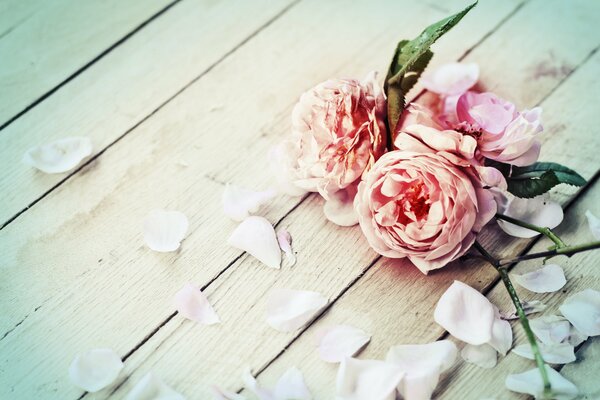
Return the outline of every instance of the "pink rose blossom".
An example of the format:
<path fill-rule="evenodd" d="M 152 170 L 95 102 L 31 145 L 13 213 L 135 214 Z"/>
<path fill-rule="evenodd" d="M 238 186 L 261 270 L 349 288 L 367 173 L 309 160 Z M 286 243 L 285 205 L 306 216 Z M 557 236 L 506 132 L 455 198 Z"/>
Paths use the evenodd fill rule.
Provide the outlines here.
<path fill-rule="evenodd" d="M 304 191 L 320 192 L 325 198 L 336 192 L 356 183 L 362 175 L 383 153 L 386 147 L 385 114 L 386 107 L 384 94 L 376 80 L 376 73 L 371 73 L 362 81 L 351 79 L 327 80 L 303 94 L 294 108 L 292 116 L 292 138 L 283 143 L 272 151 L 273 165 L 280 184 L 286 192 L 297 195 Z"/>

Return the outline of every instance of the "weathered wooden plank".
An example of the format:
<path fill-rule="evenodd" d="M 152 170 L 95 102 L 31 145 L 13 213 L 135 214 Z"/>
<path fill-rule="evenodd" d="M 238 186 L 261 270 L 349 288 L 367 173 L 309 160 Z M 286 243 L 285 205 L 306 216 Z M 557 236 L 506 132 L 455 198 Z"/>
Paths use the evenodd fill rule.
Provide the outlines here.
<path fill-rule="evenodd" d="M 375 65 L 385 65 L 397 36 L 414 35 L 426 24 L 444 15 L 423 5 L 415 6 L 417 17 L 400 12 L 408 2 L 395 2 L 386 10 L 365 1 L 345 9 L 339 1 L 324 5 L 316 1 L 299 4 L 237 51 L 103 155 L 0 233 L 6 252 L 5 282 L 11 282 L 2 288 L 2 308 L 9 310 L 2 325 L 14 330 L 0 340 L 1 368 L 15 371 L 0 386 L 21 396 L 58 390 L 61 399 L 77 393 L 64 378 L 63 372 L 76 352 L 100 345 L 111 346 L 124 356 L 171 314 L 171 296 L 186 280 L 206 285 L 241 254 L 228 248 L 224 241 L 235 225 L 220 216 L 220 186 L 202 175 L 229 169 L 230 156 L 219 153 L 223 148 L 238 156 L 236 161 L 249 167 L 247 172 L 238 175 L 234 181 L 259 187 L 268 184 L 266 153 L 274 138 L 260 133 L 273 128 L 274 118 L 285 118 L 286 122 L 276 126 L 279 136 L 289 130 L 288 112 L 300 92 L 316 82 L 339 73 L 354 75 L 364 73 Z M 158 206 L 180 209 L 190 217 L 192 229 L 180 253 L 163 255 L 152 253 L 142 245 L 140 227 L 145 212 Z M 473 17 L 468 29 L 457 29 L 442 53 L 454 59 L 490 30 L 504 16 L 509 14 L 519 2 L 507 2 L 499 9 L 488 3 L 478 18 Z M 298 202 L 289 198 L 270 205 L 265 216 L 275 222 Z M 238 273 L 250 268 L 253 263 L 243 262 Z M 274 342 L 270 352 L 280 350 L 282 342 Z M 259 268 L 261 276 L 278 272 Z M 312 207 L 315 217 L 321 213 L 320 208 Z M 301 283 L 302 276 L 296 272 L 294 280 Z M 346 281 L 337 281 L 342 288 L 350 278 L 346 275 Z M 46 353 L 51 342 L 56 351 Z M 212 329 L 216 339 L 223 334 Z M 361 20 L 360 26 L 347 22 Z M 189 167 L 177 165 L 183 160 Z M 213 287 L 221 287 L 223 278 Z M 227 344 L 213 338 L 214 343 Z"/>
<path fill-rule="evenodd" d="M 234 0 L 219 2 L 200 0 L 186 0 L 174 6 L 120 46 L 116 48 L 58 91 L 3 130 L 0 139 L 0 192 L 2 192 L 0 212 L 0 227 L 64 180 L 69 174 L 45 175 L 20 162 L 27 148 L 67 136 L 80 135 L 92 138 L 95 156 L 143 121 L 192 81 L 200 76 L 294 2 L 290 0 L 269 1 L 265 0 L 247 1 Z M 221 105 L 213 103 L 204 111 Z M 135 2 L 126 2 L 129 9 Z M 19 80 L 25 75 L 18 75 Z"/>
<path fill-rule="evenodd" d="M 0 65 L 0 127 L 68 78 L 74 73 L 170 4 L 174 0 L 130 1 L 77 1 L 61 0 L 52 2 L 28 1 L 19 2 L 7 1 L 0 9 L 0 57 L 3 61 Z"/>
<path fill-rule="evenodd" d="M 581 395 L 580 399 L 585 400 L 592 400 L 600 398 L 600 382 L 597 377 L 600 376 L 600 337 L 594 337 L 587 340 L 576 353 L 577 361 L 566 365 L 561 369 L 561 374 L 577 386 Z"/>

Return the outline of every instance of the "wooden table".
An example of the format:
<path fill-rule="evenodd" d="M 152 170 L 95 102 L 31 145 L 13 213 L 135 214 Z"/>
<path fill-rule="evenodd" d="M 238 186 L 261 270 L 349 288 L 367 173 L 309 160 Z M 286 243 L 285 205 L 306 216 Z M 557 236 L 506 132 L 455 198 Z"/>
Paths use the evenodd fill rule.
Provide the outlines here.
<path fill-rule="evenodd" d="M 267 149 L 290 131 L 290 111 L 301 92 L 329 77 L 361 77 L 373 69 L 384 71 L 397 40 L 414 37 L 426 25 L 464 7 L 466 1 L 226 0 L 155 0 L 55 1 L 5 0 L 0 4 L 0 308 L 0 399 L 94 399 L 123 397 L 148 370 L 191 399 L 206 399 L 212 384 L 239 391 L 244 367 L 249 366 L 267 386 L 292 364 L 301 369 L 316 399 L 333 399 L 336 366 L 320 361 L 314 349 L 314 332 L 329 324 L 348 323 L 374 334 L 361 358 L 382 358 L 392 344 L 430 342 L 447 336 L 433 320 L 433 307 L 452 280 L 461 280 L 481 291 L 503 310 L 511 310 L 510 301 L 493 269 L 479 262 L 457 262 L 427 277 L 407 263 L 377 257 L 357 228 L 339 228 L 323 219 L 320 197 L 313 195 L 302 198 L 278 197 L 263 213 L 269 220 L 291 231 L 299 263 L 274 271 L 225 243 L 236 224 L 223 217 L 220 200 L 225 182 L 257 189 L 269 187 Z M 570 243 L 592 240 L 583 214 L 588 208 L 600 216 L 599 153 L 600 2 L 592 0 L 483 0 L 459 26 L 436 44 L 433 65 L 456 60 L 480 63 L 482 85 L 524 107 L 543 106 L 545 129 L 542 159 L 563 163 L 579 171 L 590 183 L 582 190 L 562 185 L 551 194 L 565 206 L 566 219 L 557 231 Z M 436 399 L 520 398 L 503 388 L 506 375 L 535 367 L 532 362 L 509 353 L 490 371 L 460 362 L 441 381 Z M 265 324 L 265 295 L 274 286 L 318 291 L 330 298 L 330 306 L 310 327 L 296 333 L 279 333 Z M 92 138 L 95 154 L 82 166 L 69 174 L 45 175 L 24 165 L 20 158 L 29 147 L 74 134 Z M 75 354 L 96 347 L 111 347 L 125 359 L 125 368 L 115 385 L 91 396 L 70 384 L 66 371 Z M 177 253 L 154 253 L 143 244 L 141 229 L 143 217 L 153 208 L 179 209 L 190 218 L 190 233 Z M 569 282 L 562 292 L 542 296 L 519 290 L 524 300 L 541 299 L 553 314 L 568 294 L 587 288 L 600 289 L 600 251 L 556 260 L 564 267 Z M 223 322 L 210 328 L 195 324 L 174 313 L 172 295 L 188 281 L 204 289 Z M 560 371 L 592 399 L 600 398 L 600 339 L 588 340 L 577 352 L 578 360 Z M 544 249 L 544 240 L 513 240 L 491 225 L 480 238 L 500 256 Z M 521 327 L 514 323 L 515 343 L 526 343 Z M 516 265 L 517 272 L 537 267 L 533 262 Z"/>

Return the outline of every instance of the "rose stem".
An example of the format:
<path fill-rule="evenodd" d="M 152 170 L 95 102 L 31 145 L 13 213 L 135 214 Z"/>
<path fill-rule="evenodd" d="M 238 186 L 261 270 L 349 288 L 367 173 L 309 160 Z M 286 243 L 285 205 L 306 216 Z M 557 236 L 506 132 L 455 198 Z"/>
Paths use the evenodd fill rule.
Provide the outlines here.
<path fill-rule="evenodd" d="M 546 227 L 542 227 L 525 222 L 503 214 L 497 213 L 495 218 L 500 219 L 513 224 L 539 233 L 544 235 L 554 242 L 557 249 L 559 249 L 567 246 L 551 229 Z"/>
<path fill-rule="evenodd" d="M 524 310 L 521 302 L 508 275 L 508 271 L 500 265 L 500 262 L 487 251 L 481 244 L 476 241 L 474 246 L 492 266 L 496 269 L 500 276 L 516 309 L 517 314 L 525 332 L 532 350 L 537 366 L 540 372 L 544 388 L 544 397 L 550 398 L 551 393 L 551 386 L 543 358 L 540 351 L 535 337 L 530 327 L 529 322 Z"/>
<path fill-rule="evenodd" d="M 528 254 L 512 258 L 502 259 L 498 260 L 498 265 L 503 266 L 520 262 L 521 261 L 534 259 L 541 258 L 547 258 L 560 255 L 564 255 L 569 257 L 577 253 L 596 249 L 600 249 L 600 241 L 593 242 L 587 243 L 581 245 L 567 246 L 562 248 L 541 252 Z"/>

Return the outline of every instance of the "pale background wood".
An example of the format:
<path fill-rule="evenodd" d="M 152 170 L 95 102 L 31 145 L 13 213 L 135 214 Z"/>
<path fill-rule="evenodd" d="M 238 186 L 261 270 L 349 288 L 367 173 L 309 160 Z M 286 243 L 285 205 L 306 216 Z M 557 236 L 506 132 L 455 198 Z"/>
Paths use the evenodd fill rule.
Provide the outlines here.
<path fill-rule="evenodd" d="M 0 132 L 0 187 L 2 194 L 0 245 L 2 276 L 0 283 L 0 398 L 77 398 L 83 393 L 69 383 L 65 371 L 76 352 L 107 345 L 127 359 L 124 373 L 112 387 L 85 398 L 121 398 L 144 373 L 153 370 L 189 398 L 206 398 L 211 383 L 240 390 L 240 372 L 248 365 L 268 384 L 293 364 L 301 368 L 316 398 L 332 398 L 335 368 L 317 359 L 313 344 L 314 331 L 327 324 L 345 322 L 369 330 L 374 338 L 361 357 L 382 357 L 391 344 L 428 342 L 443 336 L 443 330 L 433 322 L 432 311 L 438 298 L 453 279 L 460 279 L 487 293 L 503 309 L 509 305 L 492 269 L 479 263 L 456 263 L 426 278 L 406 263 L 379 258 L 369 248 L 357 227 L 342 229 L 324 221 L 318 196 L 299 199 L 281 197 L 264 209 L 265 217 L 291 230 L 299 264 L 272 271 L 224 243 L 235 225 L 221 216 L 220 195 L 226 181 L 261 189 L 269 185 L 267 149 L 288 132 L 290 110 L 300 93 L 316 83 L 333 76 L 361 76 L 373 69 L 384 70 L 397 39 L 414 36 L 426 25 L 466 5 L 464 1 L 425 3 L 410 1 L 340 1 L 219 2 L 181 0 Z M 489 1 L 484 1 L 436 46 L 433 65 L 461 58 L 481 65 L 483 85 L 527 108 L 541 103 L 545 110 L 546 132 L 542 158 L 565 163 L 591 179 L 598 173 L 597 103 L 599 61 L 598 4 L 590 1 Z M 273 286 L 317 290 L 331 298 L 331 308 L 305 331 L 286 334 L 276 332 L 264 323 L 264 296 Z M 27 147 L 69 134 L 84 134 L 94 139 L 96 159 L 72 174 L 53 176 L 36 173 L 18 162 Z M 493 371 L 459 364 L 439 386 L 438 398 L 480 398 L 492 387 L 506 399 L 511 394 L 502 389 L 505 374 L 533 367 L 532 363 L 509 354 Z M 190 218 L 191 231 L 178 253 L 154 254 L 142 244 L 140 226 L 144 215 L 156 206 L 181 210 Z M 173 314 L 172 295 L 188 280 L 204 288 L 224 324 L 202 328 Z M 552 194 L 565 205 L 571 200 L 564 237 L 576 243 L 586 235 L 582 213 L 589 207 L 599 215 L 597 185 L 579 197 L 573 188 L 561 187 Z M 564 262 L 571 290 L 600 286 L 597 276 L 598 253 L 588 253 Z M 565 368 L 565 373 L 592 394 L 589 378 L 598 367 L 597 346 L 591 341 L 578 354 L 580 361 Z M 528 242 L 511 240 L 491 226 L 481 238 L 500 255 L 524 251 Z M 84 49 L 48 74 L 68 74 L 81 55 L 118 40 L 115 29 L 108 35 L 78 42 Z M 42 8 L 35 2 L 19 3 L 2 4 L 18 19 L 32 6 L 50 24 L 62 14 Z M 88 36 L 79 34 L 80 24 L 65 26 L 66 36 L 81 39 L 108 28 L 99 21 L 97 26 L 86 26 Z M 543 299 L 555 307 L 567 296 L 559 292 Z M 11 25 L 11 18 L 0 17 L 0 30 Z M 28 46 L 26 36 L 9 46 Z M 519 328 L 515 329 L 517 344 L 523 341 Z M 1 92 L 0 104 L 11 103 Z M 106 6 L 107 19 L 116 10 Z"/>

